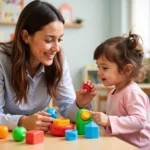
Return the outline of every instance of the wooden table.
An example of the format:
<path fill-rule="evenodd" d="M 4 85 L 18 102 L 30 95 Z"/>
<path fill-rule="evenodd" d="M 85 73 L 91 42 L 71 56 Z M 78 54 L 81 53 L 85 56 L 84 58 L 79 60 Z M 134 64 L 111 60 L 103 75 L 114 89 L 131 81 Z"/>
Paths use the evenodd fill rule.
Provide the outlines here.
<path fill-rule="evenodd" d="M 26 141 L 20 142 L 15 142 L 12 137 L 12 133 L 9 133 L 9 137 L 5 139 L 0 139 L 0 150 L 140 150 L 134 146 L 127 143 L 115 137 L 111 137 L 107 136 L 102 128 L 100 128 L 100 134 L 101 134 L 100 138 L 96 139 L 85 139 L 84 136 L 80 135 L 79 136 L 78 140 L 74 141 L 66 141 L 64 137 L 55 137 L 51 135 L 50 134 L 50 133 L 45 134 L 45 138 L 43 143 L 38 144 L 34 145 L 28 145 L 24 142 Z"/>

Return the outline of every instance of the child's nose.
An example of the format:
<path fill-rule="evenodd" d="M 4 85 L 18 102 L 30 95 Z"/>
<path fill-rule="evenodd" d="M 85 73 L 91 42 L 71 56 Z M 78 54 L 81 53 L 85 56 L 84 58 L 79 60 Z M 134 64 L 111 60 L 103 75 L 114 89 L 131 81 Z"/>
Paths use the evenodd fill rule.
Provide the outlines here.
<path fill-rule="evenodd" d="M 102 71 L 98 70 L 97 74 L 99 75 L 97 76 L 102 76 Z"/>

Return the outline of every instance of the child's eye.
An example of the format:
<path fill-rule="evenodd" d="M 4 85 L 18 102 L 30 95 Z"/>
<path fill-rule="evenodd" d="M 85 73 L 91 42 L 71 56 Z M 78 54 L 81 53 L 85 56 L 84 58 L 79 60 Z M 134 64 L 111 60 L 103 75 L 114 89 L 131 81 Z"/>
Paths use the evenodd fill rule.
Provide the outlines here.
<path fill-rule="evenodd" d="M 104 71 L 105 70 L 109 68 L 103 67 Z"/>

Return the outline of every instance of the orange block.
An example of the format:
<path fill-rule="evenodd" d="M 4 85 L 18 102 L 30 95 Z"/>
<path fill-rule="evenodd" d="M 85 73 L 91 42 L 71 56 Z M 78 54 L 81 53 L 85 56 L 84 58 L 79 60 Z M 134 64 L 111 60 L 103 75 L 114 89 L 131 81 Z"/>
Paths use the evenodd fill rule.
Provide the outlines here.
<path fill-rule="evenodd" d="M 40 143 L 44 141 L 44 131 L 38 130 L 29 130 L 31 131 L 27 131 L 26 134 L 26 144 L 36 144 Z"/>
<path fill-rule="evenodd" d="M 7 137 L 8 135 L 8 127 L 3 125 L 0 125 L 0 139 L 3 139 Z"/>

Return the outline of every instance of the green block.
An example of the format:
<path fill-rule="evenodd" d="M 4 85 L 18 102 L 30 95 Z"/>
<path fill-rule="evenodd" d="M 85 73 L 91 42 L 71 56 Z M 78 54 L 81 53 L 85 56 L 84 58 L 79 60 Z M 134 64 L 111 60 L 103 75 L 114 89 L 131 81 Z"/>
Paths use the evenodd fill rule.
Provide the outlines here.
<path fill-rule="evenodd" d="M 76 119 L 76 129 L 78 130 L 78 134 L 80 135 L 84 135 L 85 133 L 85 127 L 88 123 L 92 122 L 92 117 L 89 111 L 90 110 L 85 109 L 81 109 L 77 112 Z M 84 112 L 87 112 L 88 116 L 89 115 L 86 119 L 86 117 L 83 119 L 82 117 Z"/>

